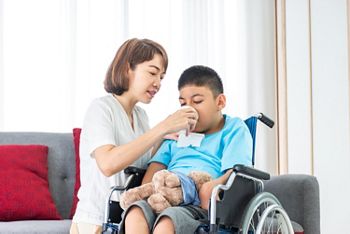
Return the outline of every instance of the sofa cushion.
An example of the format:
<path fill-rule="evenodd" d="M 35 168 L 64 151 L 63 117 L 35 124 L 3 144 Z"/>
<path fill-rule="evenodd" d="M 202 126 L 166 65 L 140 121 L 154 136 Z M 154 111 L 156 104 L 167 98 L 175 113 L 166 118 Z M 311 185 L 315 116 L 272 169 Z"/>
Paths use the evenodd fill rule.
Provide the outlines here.
<path fill-rule="evenodd" d="M 48 151 L 48 147 L 43 145 L 0 145 L 0 216 L 0 220 L 5 221 L 37 219 L 61 219 L 50 194 L 48 180 L 48 163 L 47 159 Z"/>
<path fill-rule="evenodd" d="M 31 132 L 0 132 L 0 145 L 17 144 L 35 144 L 46 145 L 49 147 L 48 158 L 48 174 L 50 191 L 57 208 L 62 218 L 66 219 L 69 218 L 70 212 L 72 205 L 73 196 L 75 180 L 75 159 L 73 139 L 73 133 L 63 133 Z"/>
<path fill-rule="evenodd" d="M 4 222 L 0 222 L 0 234 L 41 234 L 39 233 L 46 234 L 68 234 L 70 229 L 71 221 L 71 220 L 66 219 L 64 220 L 38 220 L 32 221 L 34 220 L 18 221 Z"/>
<path fill-rule="evenodd" d="M 75 163 L 76 167 L 75 176 L 75 184 L 73 198 L 73 202 L 70 214 L 70 218 L 73 218 L 76 208 L 78 200 L 77 194 L 80 187 L 80 158 L 79 154 L 80 138 L 81 129 L 79 128 L 74 128 L 73 131 L 73 136 L 75 152 Z"/>

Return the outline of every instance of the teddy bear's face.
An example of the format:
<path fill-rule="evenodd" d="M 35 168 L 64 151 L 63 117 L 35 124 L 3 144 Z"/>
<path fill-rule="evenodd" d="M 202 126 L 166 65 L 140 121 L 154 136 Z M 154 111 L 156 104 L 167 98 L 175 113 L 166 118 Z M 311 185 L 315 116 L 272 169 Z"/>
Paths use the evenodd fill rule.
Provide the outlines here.
<path fill-rule="evenodd" d="M 154 186 L 156 191 L 160 188 L 165 187 L 167 187 L 172 188 L 181 186 L 180 181 L 176 174 L 172 173 L 167 170 L 161 170 L 157 172 L 153 175 L 152 182 Z"/>

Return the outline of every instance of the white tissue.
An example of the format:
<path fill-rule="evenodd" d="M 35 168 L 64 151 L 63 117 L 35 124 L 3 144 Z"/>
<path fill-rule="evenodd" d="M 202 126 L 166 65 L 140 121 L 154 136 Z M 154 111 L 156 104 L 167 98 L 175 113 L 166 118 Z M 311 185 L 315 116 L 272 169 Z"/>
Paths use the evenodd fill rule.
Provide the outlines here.
<path fill-rule="evenodd" d="M 198 147 L 200 146 L 203 139 L 205 135 L 204 134 L 196 133 L 189 133 L 187 137 L 186 134 L 186 130 L 181 130 L 179 133 L 179 135 L 177 143 L 177 147 L 187 147 L 191 145 L 194 147 Z"/>

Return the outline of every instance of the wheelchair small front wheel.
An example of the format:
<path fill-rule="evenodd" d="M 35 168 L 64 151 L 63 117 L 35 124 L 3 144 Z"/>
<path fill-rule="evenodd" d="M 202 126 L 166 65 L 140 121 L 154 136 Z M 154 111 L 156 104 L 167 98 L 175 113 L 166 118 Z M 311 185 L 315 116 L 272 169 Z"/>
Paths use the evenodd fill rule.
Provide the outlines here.
<path fill-rule="evenodd" d="M 292 234 L 293 232 L 292 226 L 289 218 L 287 214 L 276 197 L 272 194 L 267 192 L 263 192 L 256 195 L 249 203 L 243 215 L 240 231 L 244 234 L 252 233 L 259 234 L 267 234 L 271 233 L 284 234 Z"/>

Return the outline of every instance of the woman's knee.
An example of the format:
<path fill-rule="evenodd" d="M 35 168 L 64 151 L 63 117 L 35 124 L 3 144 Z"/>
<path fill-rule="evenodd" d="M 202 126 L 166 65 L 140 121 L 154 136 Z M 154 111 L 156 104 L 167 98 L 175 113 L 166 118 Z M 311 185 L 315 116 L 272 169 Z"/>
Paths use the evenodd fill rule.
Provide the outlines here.
<path fill-rule="evenodd" d="M 91 224 L 87 223 L 76 223 L 72 222 L 70 229 L 70 234 L 78 234 L 85 233 L 98 234 L 102 232 L 102 226 L 98 225 Z"/>
<path fill-rule="evenodd" d="M 79 234 L 78 228 L 76 223 L 72 222 L 70 229 L 70 234 Z"/>
<path fill-rule="evenodd" d="M 154 228 L 153 234 L 162 234 L 167 233 L 171 234 L 175 233 L 175 230 L 174 225 L 171 219 L 167 216 L 162 216 Z"/>

